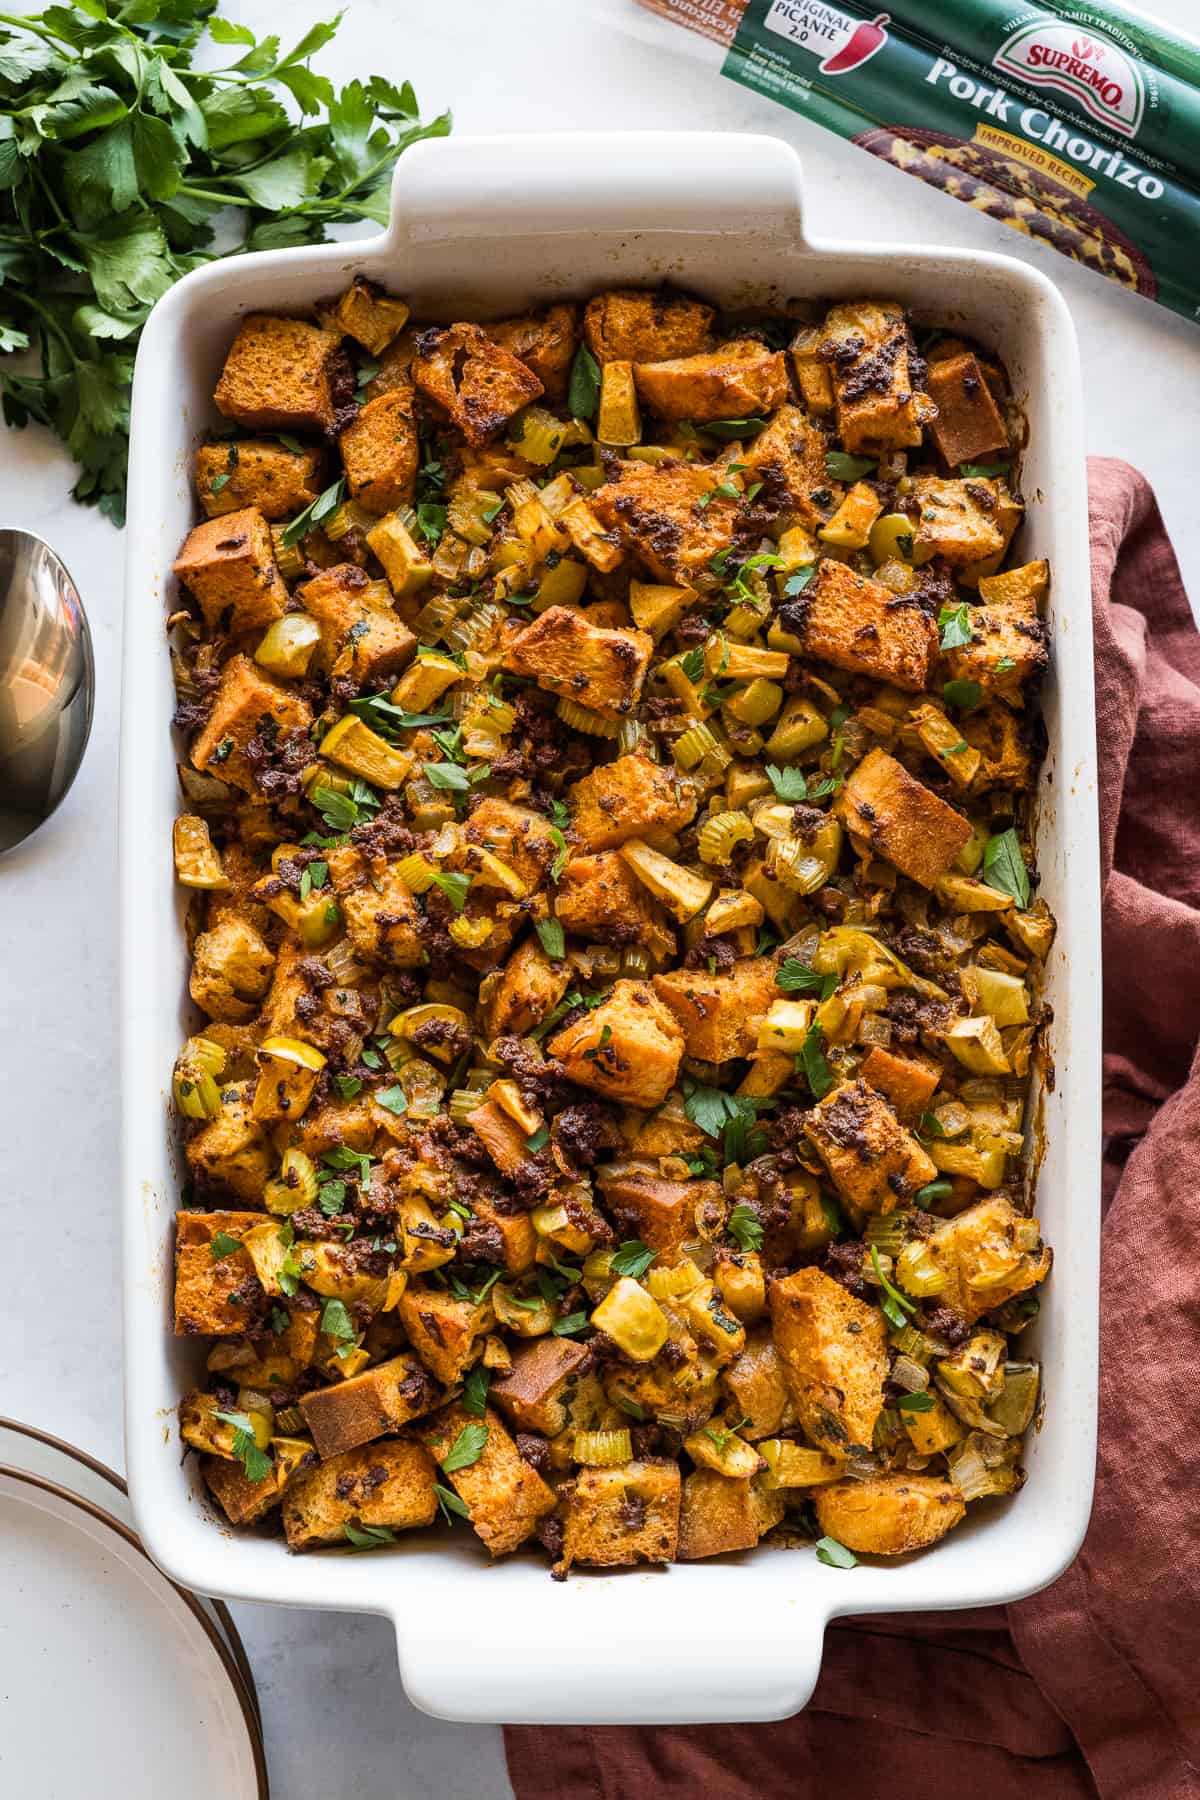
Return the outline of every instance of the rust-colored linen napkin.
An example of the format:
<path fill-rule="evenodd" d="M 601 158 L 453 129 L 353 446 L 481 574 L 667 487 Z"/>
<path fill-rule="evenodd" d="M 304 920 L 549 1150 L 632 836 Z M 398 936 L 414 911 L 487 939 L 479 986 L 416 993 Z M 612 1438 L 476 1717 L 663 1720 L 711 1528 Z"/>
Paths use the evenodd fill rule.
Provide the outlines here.
<path fill-rule="evenodd" d="M 1148 483 L 1127 464 L 1094 458 L 1089 466 L 1104 908 L 1104 1128 L 1106 1133 L 1099 1459 L 1094 1517 L 1077 1563 L 1047 1591 L 1008 1609 L 839 1621 L 828 1630 L 822 1674 L 808 1709 L 781 1724 L 683 1728 L 507 1728 L 508 1765 L 518 1800 L 648 1800 L 667 1793 L 761 1800 L 836 1792 L 841 1800 L 905 1799 L 950 1788 L 983 1800 L 1055 1800 L 1100 1794 L 1106 1800 L 1179 1800 L 1200 1795 L 1200 1445 L 1194 1385 L 1200 1360 L 1200 645 L 1173 552 Z M 1101 1197 L 1077 1194 L 1071 1204 L 1098 1205 Z"/>

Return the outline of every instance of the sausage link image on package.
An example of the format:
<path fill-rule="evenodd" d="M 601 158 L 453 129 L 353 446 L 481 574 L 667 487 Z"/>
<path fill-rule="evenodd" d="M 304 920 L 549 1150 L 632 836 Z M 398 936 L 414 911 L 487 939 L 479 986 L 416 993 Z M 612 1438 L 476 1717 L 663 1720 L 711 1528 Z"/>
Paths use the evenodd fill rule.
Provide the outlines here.
<path fill-rule="evenodd" d="M 608 14 L 643 36 L 648 13 L 667 23 L 650 28 L 694 49 L 730 78 L 773 99 L 908 173 L 1187 318 L 1200 317 L 1200 268 L 1192 248 L 1200 227 L 1200 46 L 1118 6 L 1060 3 L 1013 7 L 1004 0 L 898 0 L 885 12 L 867 4 L 801 0 L 609 0 Z"/>

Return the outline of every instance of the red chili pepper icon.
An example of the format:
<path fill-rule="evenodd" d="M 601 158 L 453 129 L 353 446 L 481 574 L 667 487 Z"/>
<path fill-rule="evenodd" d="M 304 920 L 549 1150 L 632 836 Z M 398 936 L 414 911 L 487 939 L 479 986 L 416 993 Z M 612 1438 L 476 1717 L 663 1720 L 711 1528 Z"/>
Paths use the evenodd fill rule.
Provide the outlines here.
<path fill-rule="evenodd" d="M 860 22 L 845 44 L 819 64 L 819 73 L 834 75 L 850 71 L 859 67 L 878 51 L 887 39 L 886 25 L 890 22 L 890 15 L 884 12 L 877 15 L 871 22 Z"/>

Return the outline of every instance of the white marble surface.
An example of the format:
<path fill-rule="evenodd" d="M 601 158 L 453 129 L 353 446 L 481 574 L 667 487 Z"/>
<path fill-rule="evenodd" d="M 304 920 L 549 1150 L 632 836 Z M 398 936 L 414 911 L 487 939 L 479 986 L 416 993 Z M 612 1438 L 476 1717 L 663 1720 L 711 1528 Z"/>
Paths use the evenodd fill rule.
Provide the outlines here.
<path fill-rule="evenodd" d="M 0 1234 L 7 1274 L 10 1348 L 0 1367 L 0 1412 L 36 1422 L 115 1464 L 121 1464 L 115 1061 L 115 809 L 122 591 L 122 541 L 105 521 L 69 502 L 70 470 L 51 442 L 34 432 L 0 434 L 5 517 L 43 532 L 62 552 L 81 584 L 95 632 L 100 696 L 92 742 L 80 780 L 53 825 L 0 867 L 0 993 L 4 994 L 0 1073 L 9 1175 L 0 1188 Z M 370 70 L 412 79 L 427 110 L 452 104 L 459 131 L 602 128 L 702 128 L 775 132 L 794 141 L 805 159 L 810 223 L 820 234 L 975 245 L 1037 260 L 1068 297 L 1080 334 L 1087 390 L 1089 450 L 1128 457 L 1154 481 L 1191 590 L 1200 597 L 1200 525 L 1193 496 L 1195 428 L 1200 400 L 1200 329 L 1126 294 L 705 70 L 683 63 L 667 68 L 645 47 L 608 31 L 586 0 L 352 0 L 340 36 L 321 65 L 342 79 Z M 236 1610 L 259 1678 L 277 1800 L 341 1793 L 359 1800 L 422 1800 L 431 1795 L 491 1800 L 509 1794 L 498 1731 L 444 1725 L 417 1715 L 400 1694 L 388 1626 L 377 1620 L 240 1606 Z M 310 0 L 285 8 L 275 0 L 229 0 L 226 11 L 261 28 L 298 32 L 320 13 Z M 1182 27 L 1193 15 L 1193 0 L 1157 0 L 1156 10 Z M 150 595 L 134 629 L 158 630 L 158 610 Z M 38 1800 L 36 1770 L 24 1791 Z"/>

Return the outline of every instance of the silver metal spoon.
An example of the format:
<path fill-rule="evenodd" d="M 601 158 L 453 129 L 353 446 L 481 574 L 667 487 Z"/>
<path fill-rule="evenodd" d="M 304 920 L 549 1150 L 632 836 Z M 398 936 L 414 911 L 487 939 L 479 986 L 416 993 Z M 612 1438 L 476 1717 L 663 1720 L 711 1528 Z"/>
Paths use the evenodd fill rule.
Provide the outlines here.
<path fill-rule="evenodd" d="M 0 855 L 28 838 L 53 814 L 69 789 L 81 764 L 92 724 L 95 678 L 90 631 L 77 589 L 61 560 L 41 538 L 18 527 L 0 527 Z"/>

